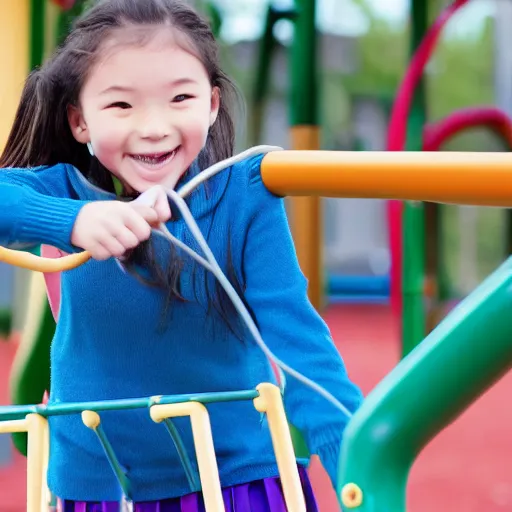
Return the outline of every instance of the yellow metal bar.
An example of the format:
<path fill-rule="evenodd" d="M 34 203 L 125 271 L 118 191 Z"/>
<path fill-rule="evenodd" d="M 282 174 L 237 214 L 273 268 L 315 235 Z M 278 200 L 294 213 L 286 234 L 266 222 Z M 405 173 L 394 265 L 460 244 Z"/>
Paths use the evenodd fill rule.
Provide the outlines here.
<path fill-rule="evenodd" d="M 61 258 L 43 258 L 30 253 L 5 248 L 0 246 L 0 262 L 2 262 L 22 268 L 40 272 L 58 272 L 72 269 L 86 262 L 90 259 L 90 254 L 84 251 Z"/>
<path fill-rule="evenodd" d="M 308 195 L 334 197 L 398 199 L 461 204 L 508 207 L 512 205 L 512 153 L 406 152 L 278 151 L 267 154 L 262 161 L 262 177 L 266 186 L 275 194 L 298 196 Z"/>
<path fill-rule="evenodd" d="M 49 459 L 49 425 L 46 419 L 43 427 L 42 438 L 43 443 L 42 466 L 42 471 L 40 476 L 41 480 L 41 512 L 48 512 L 51 501 L 52 496 L 47 484 L 47 474 Z"/>
<path fill-rule="evenodd" d="M 6 421 L 0 422 L 0 434 L 28 432 L 28 422 L 26 418 L 22 420 L 18 420 Z"/>
<path fill-rule="evenodd" d="M 290 226 L 299 262 L 301 269 L 308 281 L 308 297 L 315 308 L 321 309 L 323 304 L 323 269 L 321 248 L 323 244 L 322 239 L 323 228 L 322 219 L 321 198 L 309 196 L 306 194 L 302 197 L 294 197 L 289 199 L 290 211 Z M 297 125 L 290 129 L 293 150 L 318 150 L 320 146 L 320 130 L 318 126 L 308 125 Z"/>
<path fill-rule="evenodd" d="M 45 440 L 47 424 L 47 420 L 41 416 L 36 414 L 31 414 L 27 416 L 28 426 L 27 474 L 27 512 L 40 512 L 43 498 L 45 494 L 41 485 L 42 478 L 45 478 Z"/>
<path fill-rule="evenodd" d="M 293 444 L 279 388 L 274 385 L 267 383 L 263 383 L 258 386 L 259 395 L 254 401 L 254 406 L 259 412 L 266 413 L 268 421 L 284 494 L 287 510 L 297 512 L 306 512 L 306 506 L 301 484 L 294 451 Z"/>
<path fill-rule="evenodd" d="M 46 472 L 49 452 L 48 437 L 48 423 L 45 418 L 37 414 L 30 414 L 23 420 L 17 420 L 0 422 L 0 434 L 28 432 L 27 469 L 27 512 L 46 512 L 45 502 L 46 490 Z"/>
<path fill-rule="evenodd" d="M 0 153 L 3 149 L 15 115 L 24 81 L 28 73 L 29 61 L 30 21 L 30 9 L 29 0 L 1 0 L 0 5 L 0 58 L 1 68 L 0 91 Z"/>
<path fill-rule="evenodd" d="M 187 403 L 155 405 L 151 407 L 150 414 L 153 421 L 159 423 L 168 418 L 177 417 L 190 416 L 198 466 L 205 505 L 206 512 L 223 512 L 225 510 L 216 458 L 213 441 L 209 417 L 206 407 L 198 402 L 185 402 Z"/>

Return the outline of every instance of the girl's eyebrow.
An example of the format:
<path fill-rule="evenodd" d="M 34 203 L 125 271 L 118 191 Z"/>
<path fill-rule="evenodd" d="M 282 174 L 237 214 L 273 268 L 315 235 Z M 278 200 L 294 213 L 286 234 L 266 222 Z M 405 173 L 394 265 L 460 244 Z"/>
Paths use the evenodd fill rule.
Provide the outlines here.
<path fill-rule="evenodd" d="M 106 94 L 114 92 L 133 92 L 134 88 L 128 86 L 114 85 L 102 90 L 100 94 Z M 197 84 L 197 81 L 191 78 L 180 78 L 168 83 L 169 87 L 175 87 L 181 85 L 193 84 Z"/>

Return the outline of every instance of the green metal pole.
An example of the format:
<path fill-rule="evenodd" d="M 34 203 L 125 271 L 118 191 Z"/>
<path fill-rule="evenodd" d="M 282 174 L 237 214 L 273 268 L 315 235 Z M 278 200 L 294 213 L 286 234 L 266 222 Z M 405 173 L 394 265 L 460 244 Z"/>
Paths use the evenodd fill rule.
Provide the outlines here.
<path fill-rule="evenodd" d="M 290 114 L 290 123 L 291 147 L 296 150 L 320 150 L 320 129 L 318 121 L 318 78 L 319 74 L 317 54 L 316 7 L 315 0 L 296 0 L 297 12 L 294 37 L 291 53 Z M 321 255 L 323 224 L 321 212 L 321 199 L 313 197 L 294 197 L 289 199 L 291 228 L 301 268 L 309 283 L 308 294 L 311 302 L 315 308 L 321 309 L 323 305 L 324 288 Z"/>
<path fill-rule="evenodd" d="M 265 100 L 268 92 L 268 88 L 272 58 L 274 53 L 276 42 L 273 33 L 274 26 L 276 21 L 275 12 L 270 4 L 267 11 L 264 32 L 260 42 L 255 84 L 253 92 L 252 108 L 251 139 L 253 145 L 258 144 L 261 136 L 261 130 Z"/>
<path fill-rule="evenodd" d="M 425 316 L 423 291 L 424 287 L 425 255 L 425 223 L 424 204 L 417 202 L 408 202 L 404 205 L 403 228 L 403 283 L 402 356 L 406 355 L 417 345 L 421 342 L 425 335 Z M 426 100 L 423 79 L 418 85 L 413 100 L 410 118 L 408 124 L 406 149 L 412 151 L 419 151 L 422 147 L 422 134 L 426 119 Z M 423 0 L 413 0 L 412 5 L 411 47 L 412 53 L 418 47 L 427 30 L 428 18 L 427 2 Z"/>
<path fill-rule="evenodd" d="M 30 47 L 30 69 L 34 69 L 42 64 L 44 56 L 46 4 L 47 0 L 31 0 L 31 23 L 30 32 L 31 36 Z"/>
<path fill-rule="evenodd" d="M 291 52 L 290 119 L 292 127 L 304 125 L 309 126 L 318 126 L 318 77 L 317 54 L 317 34 L 315 21 L 316 17 L 316 0 L 296 0 L 296 12 L 294 37 Z"/>
<path fill-rule="evenodd" d="M 0 338 L 6 337 L 11 334 L 12 321 L 13 319 L 12 311 L 8 309 L 0 309 Z"/>
<path fill-rule="evenodd" d="M 318 120 L 318 73 L 316 17 L 316 0 L 297 0 L 293 40 L 290 63 L 290 132 L 292 149 L 301 150 L 315 150 L 320 148 L 320 130 Z M 295 197 L 287 199 L 290 210 L 290 223 L 300 265 L 309 282 L 309 298 L 315 308 L 321 308 L 323 289 L 320 249 L 322 244 L 322 228 L 321 203 L 319 198 L 309 197 Z M 300 456 L 310 456 L 306 444 L 300 433 L 292 427 L 292 435 L 296 452 Z"/>
<path fill-rule="evenodd" d="M 444 225 L 445 213 L 446 211 L 444 205 L 437 205 L 438 214 L 437 217 L 438 224 L 437 228 L 438 242 L 438 258 L 437 277 L 438 299 L 441 303 L 450 299 L 453 294 L 453 288 L 446 263 L 446 259 L 443 248 L 444 248 Z"/>
<path fill-rule="evenodd" d="M 506 221 L 505 242 L 505 253 L 508 255 L 512 254 L 512 211 L 510 210 L 506 210 L 505 213 L 506 218 L 505 223 Z"/>
<path fill-rule="evenodd" d="M 418 454 L 434 437 L 451 423 L 473 402 L 512 367 L 512 323 L 509 318 L 512 307 L 512 257 L 461 303 L 417 348 L 399 363 L 366 399 L 345 430 L 339 473 L 337 492 L 346 509 L 361 512 L 405 512 L 406 484 L 409 470 Z M 442 509 L 443 496 L 440 495 L 437 509 Z"/>
<path fill-rule="evenodd" d="M 83 11 L 87 8 L 90 3 L 88 0 L 76 0 L 76 1 L 72 8 L 68 10 L 62 10 L 60 14 L 57 26 L 56 41 L 58 45 L 62 44 L 65 39 L 69 33 L 74 19 L 81 15 Z"/>

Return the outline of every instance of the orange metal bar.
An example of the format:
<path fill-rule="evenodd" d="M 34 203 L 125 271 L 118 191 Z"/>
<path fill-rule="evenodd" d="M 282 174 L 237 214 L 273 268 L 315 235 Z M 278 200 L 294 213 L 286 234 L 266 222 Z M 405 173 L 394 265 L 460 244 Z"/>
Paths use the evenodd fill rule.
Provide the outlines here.
<path fill-rule="evenodd" d="M 399 199 L 446 203 L 507 207 L 512 206 L 512 153 L 404 152 L 358 152 L 326 151 L 280 151 L 267 154 L 262 161 L 262 176 L 264 184 L 275 194 L 285 196 L 308 196 Z"/>
<path fill-rule="evenodd" d="M 462 204 L 508 207 L 512 206 L 512 153 L 402 152 L 355 152 L 287 150 L 268 153 L 262 160 L 261 169 L 263 182 L 270 191 L 278 195 L 397 199 Z M 86 252 L 63 257 L 56 260 L 41 258 L 0 247 L 0 261 L 42 272 L 54 272 L 74 268 L 88 261 L 90 255 Z"/>

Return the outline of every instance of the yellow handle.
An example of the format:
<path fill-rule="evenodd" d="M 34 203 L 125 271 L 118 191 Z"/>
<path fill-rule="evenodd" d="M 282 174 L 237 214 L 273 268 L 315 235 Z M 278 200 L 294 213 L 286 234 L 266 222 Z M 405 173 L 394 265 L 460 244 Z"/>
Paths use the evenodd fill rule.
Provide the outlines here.
<path fill-rule="evenodd" d="M 0 261 L 18 267 L 34 271 L 48 273 L 64 271 L 73 269 L 87 262 L 92 257 L 87 251 L 58 258 L 45 258 L 21 251 L 9 249 L 0 246 Z"/>

